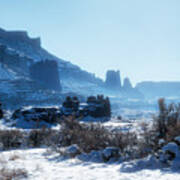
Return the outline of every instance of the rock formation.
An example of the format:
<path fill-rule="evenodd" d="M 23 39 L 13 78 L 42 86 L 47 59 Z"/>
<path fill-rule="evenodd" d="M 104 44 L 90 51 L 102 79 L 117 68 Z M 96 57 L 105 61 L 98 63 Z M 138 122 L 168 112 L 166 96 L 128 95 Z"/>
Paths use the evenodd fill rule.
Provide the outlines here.
<path fill-rule="evenodd" d="M 121 85 L 120 72 L 118 71 L 108 70 L 110 71 L 107 71 L 106 75 L 106 79 L 105 83 L 106 87 L 112 90 L 119 90 L 121 89 Z"/>
<path fill-rule="evenodd" d="M 29 65 L 33 63 L 34 62 L 33 59 L 21 55 L 11 49 L 10 49 L 5 45 L 0 45 L 0 62 L 2 66 L 2 67 L 10 69 L 15 72 L 20 76 L 24 76 L 29 74 Z"/>
<path fill-rule="evenodd" d="M 55 90 L 61 90 L 61 86 L 59 76 L 58 66 L 56 61 L 50 60 L 44 60 L 46 61 L 41 61 L 34 64 L 30 67 L 30 74 L 31 78 L 37 82 L 42 84 L 45 88 Z"/>
<path fill-rule="evenodd" d="M 132 85 L 129 78 L 125 78 L 124 80 L 123 87 L 124 90 L 129 90 L 133 89 Z"/>
<path fill-rule="evenodd" d="M 6 31 L 0 28 L 0 39 L 1 39 L 5 42 L 3 43 L 7 43 L 7 42 L 15 45 L 19 43 L 19 42 L 23 43 L 22 42 L 31 44 L 37 48 L 40 48 L 41 46 L 41 41 L 39 37 L 37 38 L 30 38 L 27 33 L 26 31 Z"/>
<path fill-rule="evenodd" d="M 144 98 L 143 94 L 142 93 L 137 90 L 139 89 L 134 88 L 131 83 L 129 78 L 125 78 L 123 83 L 122 92 L 124 97 L 133 98 Z"/>

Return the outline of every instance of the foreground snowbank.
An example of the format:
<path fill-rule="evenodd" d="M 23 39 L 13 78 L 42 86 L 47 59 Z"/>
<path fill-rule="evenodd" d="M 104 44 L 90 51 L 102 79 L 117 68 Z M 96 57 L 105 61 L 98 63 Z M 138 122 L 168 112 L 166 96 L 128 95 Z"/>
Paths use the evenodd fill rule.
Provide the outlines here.
<path fill-rule="evenodd" d="M 166 167 L 166 170 L 162 170 L 159 164 L 154 159 L 149 157 L 143 160 L 134 161 L 123 163 L 111 163 L 113 164 L 96 163 L 89 161 L 82 161 L 76 158 L 74 159 L 66 159 L 61 157 L 57 154 L 49 154 L 46 149 L 31 149 L 27 150 L 20 150 L 8 151 L 0 153 L 0 160 L 7 163 L 3 165 L 1 163 L 0 168 L 7 166 L 10 168 L 22 168 L 28 170 L 28 178 L 26 179 L 33 180 L 40 180 L 70 179 L 74 179 L 81 180 L 85 179 L 87 180 L 98 179 L 107 180 L 111 179 L 116 180 L 140 180 L 144 179 L 148 180 L 152 180 L 156 179 L 161 180 L 170 180 L 168 179 L 179 180 L 180 178 L 180 174 L 171 170 Z M 11 158 L 15 156 L 17 158 Z"/>

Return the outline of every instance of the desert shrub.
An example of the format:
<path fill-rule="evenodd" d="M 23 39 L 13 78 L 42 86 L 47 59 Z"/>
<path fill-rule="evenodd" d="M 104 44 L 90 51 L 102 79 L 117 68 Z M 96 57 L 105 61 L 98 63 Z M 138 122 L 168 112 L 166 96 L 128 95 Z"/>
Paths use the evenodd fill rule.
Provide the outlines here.
<path fill-rule="evenodd" d="M 165 100 L 163 99 L 159 99 L 158 103 L 159 105 L 159 112 L 158 116 L 154 118 L 154 125 L 153 127 L 157 134 L 157 138 L 162 138 L 165 140 L 170 141 L 174 139 L 174 137 L 179 136 L 180 134 L 180 104 L 176 104 L 172 103 L 168 105 L 165 104 Z"/>
<path fill-rule="evenodd" d="M 41 129 L 31 130 L 28 136 L 27 140 L 28 142 L 27 141 L 28 146 L 35 147 L 39 147 L 43 145 L 49 146 L 54 144 L 58 143 L 57 139 L 59 132 L 58 134 L 56 130 L 53 130 L 49 128 L 43 128 Z"/>
<path fill-rule="evenodd" d="M 159 112 L 157 116 L 154 116 L 153 121 L 153 125 L 150 127 L 148 127 L 148 124 L 142 123 L 141 126 L 142 134 L 141 132 L 140 138 L 138 142 L 138 149 L 139 157 L 147 156 L 149 154 L 156 153 L 160 148 L 161 150 L 161 143 L 159 142 L 163 141 L 163 144 L 167 144 L 169 142 L 173 141 L 175 137 L 180 136 L 180 106 L 179 104 L 175 104 L 173 103 L 168 105 L 166 104 L 164 99 L 159 99 L 158 103 L 159 107 Z"/>
<path fill-rule="evenodd" d="M 142 158 L 157 151 L 159 148 L 159 139 L 157 135 L 159 133 L 153 128 L 155 127 L 148 127 L 150 126 L 146 123 L 143 123 L 139 126 L 141 126 L 141 131 L 140 136 L 138 140 L 138 156 Z"/>
<path fill-rule="evenodd" d="M 116 147 L 120 148 L 123 153 L 126 150 L 130 149 L 131 146 L 135 146 L 133 145 L 136 144 L 137 138 L 135 134 L 133 133 L 127 132 L 129 133 L 124 133 L 118 132 L 120 133 L 114 133 L 109 131 L 99 124 L 88 124 L 90 125 L 80 123 L 72 117 L 69 117 L 64 120 L 61 130 L 61 135 L 60 144 L 63 146 L 69 146 L 75 144 L 77 144 L 80 149 L 84 152 L 89 152 L 93 150 L 101 150 L 107 147 Z"/>
<path fill-rule="evenodd" d="M 175 137 L 180 136 L 180 122 L 179 122 L 174 126 L 169 126 L 168 129 L 166 137 L 166 139 L 168 142 L 173 141 Z"/>
<path fill-rule="evenodd" d="M 41 128 L 43 129 L 38 129 L 32 130 L 28 132 L 24 132 L 19 130 L 0 130 L 0 150 L 6 150 L 15 148 L 26 147 L 39 147 L 44 145 L 47 146 L 55 146 L 57 147 L 59 142 L 60 136 L 61 135 L 58 130 L 53 130 L 49 128 Z"/>
<path fill-rule="evenodd" d="M 0 142 L 2 146 L 1 148 L 4 150 L 7 149 L 13 148 L 17 148 L 21 146 L 24 136 L 22 132 L 18 130 L 0 130 Z"/>
<path fill-rule="evenodd" d="M 92 150 L 97 150 L 101 148 L 105 147 L 105 143 L 107 139 L 107 137 L 106 130 L 104 129 L 99 125 L 95 127 L 94 125 L 89 125 L 91 126 L 81 124 L 73 118 L 69 117 L 70 118 L 65 119 L 61 129 L 61 140 L 60 144 L 63 146 L 69 146 L 73 144 L 76 144 L 82 149 L 86 152 L 88 152 Z"/>

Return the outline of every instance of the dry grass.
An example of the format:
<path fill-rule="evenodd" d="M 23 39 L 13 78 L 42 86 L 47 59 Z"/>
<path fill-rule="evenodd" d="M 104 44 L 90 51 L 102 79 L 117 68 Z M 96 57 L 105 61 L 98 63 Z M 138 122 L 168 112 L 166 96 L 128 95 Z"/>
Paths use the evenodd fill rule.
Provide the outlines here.
<path fill-rule="evenodd" d="M 23 138 L 23 133 L 21 131 L 17 130 L 0 130 L 0 142 L 2 146 L 3 151 L 4 150 L 12 148 L 17 148 L 21 146 Z"/>
<path fill-rule="evenodd" d="M 93 150 L 101 150 L 107 147 L 111 146 L 120 148 L 122 152 L 128 149 L 132 146 L 137 143 L 137 139 L 136 134 L 128 132 L 129 133 L 120 133 L 122 132 L 116 133 L 110 132 L 101 125 L 100 124 L 96 125 L 93 124 L 89 125 L 81 124 L 77 121 L 71 117 L 65 120 L 63 125 L 61 129 L 61 139 L 60 144 L 63 146 L 69 146 L 75 144 L 77 144 L 82 151 L 87 153 Z"/>
<path fill-rule="evenodd" d="M 59 133 L 57 130 L 54 130 L 46 128 L 42 128 L 42 129 L 35 130 L 31 130 L 28 136 L 27 141 L 28 146 L 33 147 L 39 147 L 43 145 L 43 146 L 45 145 L 46 146 L 50 146 L 54 144 L 57 144 L 58 141 L 57 141 Z"/>
<path fill-rule="evenodd" d="M 20 155 L 13 153 L 15 154 L 12 154 L 9 158 L 10 161 L 14 161 L 20 159 L 21 159 Z"/>
<path fill-rule="evenodd" d="M 43 129 L 33 130 L 32 130 L 28 133 L 18 130 L 0 130 L 0 142 L 1 150 L 5 150 L 21 148 L 28 147 L 38 147 L 46 145 L 44 146 L 49 146 L 53 144 L 57 144 L 59 136 L 60 133 L 56 130 L 54 130 L 47 128 L 41 128 Z"/>
<path fill-rule="evenodd" d="M 0 169 L 0 180 L 19 180 L 25 178 L 29 177 L 28 176 L 28 174 L 26 170 L 24 169 L 10 169 L 3 167 L 5 168 Z"/>
<path fill-rule="evenodd" d="M 119 148 L 122 154 L 129 154 L 131 158 L 148 156 L 147 155 L 157 151 L 159 147 L 158 143 L 159 139 L 163 139 L 167 142 L 172 141 L 176 136 L 180 136 L 180 105 L 174 104 L 166 105 L 164 99 L 159 99 L 159 113 L 154 119 L 154 124 L 150 129 L 147 124 L 141 124 L 142 133 L 140 139 L 138 138 L 136 133 L 126 132 L 111 132 L 106 129 L 100 124 L 83 124 L 76 120 L 73 116 L 65 118 L 62 122 L 60 131 L 44 128 L 36 130 L 31 130 L 28 134 L 17 130 L 0 130 L 0 144 L 2 144 L 4 150 L 8 149 L 21 147 L 24 142 L 23 147 L 39 147 L 43 145 L 57 149 L 60 147 L 64 147 L 69 146 L 75 144 L 84 152 L 88 153 L 93 150 L 101 150 L 107 147 L 115 147 Z M 15 160 L 19 158 L 19 157 L 15 155 L 10 160 Z"/>

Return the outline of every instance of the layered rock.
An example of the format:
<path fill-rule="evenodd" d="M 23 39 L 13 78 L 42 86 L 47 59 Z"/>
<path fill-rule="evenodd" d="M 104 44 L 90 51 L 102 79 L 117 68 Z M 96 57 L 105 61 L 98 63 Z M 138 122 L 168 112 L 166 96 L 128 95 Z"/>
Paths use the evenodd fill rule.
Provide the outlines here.
<path fill-rule="evenodd" d="M 30 38 L 27 33 L 26 31 L 7 31 L 0 28 L 0 40 L 4 42 L 5 43 L 11 43 L 12 45 L 16 45 L 16 44 L 24 42 L 25 43 L 32 44 L 32 46 L 36 46 L 34 47 L 39 48 L 41 47 L 41 41 L 39 37 L 37 38 Z"/>
<path fill-rule="evenodd" d="M 61 81 L 61 85 L 63 86 L 63 91 L 66 93 L 72 92 L 79 93 L 79 89 L 85 96 L 89 92 L 89 95 L 94 93 L 91 92 L 100 87 L 101 85 L 101 88 L 104 84 L 102 79 L 98 78 L 93 74 L 81 69 L 80 67 L 62 59 L 57 57 L 53 55 L 47 51 L 42 47 L 40 42 L 40 38 L 33 38 L 29 37 L 26 31 L 8 31 L 0 28 L 0 45 L 5 45 L 9 48 L 12 49 L 18 53 L 16 54 L 22 55 L 29 58 L 34 60 L 34 62 L 42 61 L 47 59 L 56 61 L 58 65 L 59 72 Z M 21 71 L 22 72 L 24 71 L 24 67 Z"/>
<path fill-rule="evenodd" d="M 8 69 L 10 69 L 15 72 L 19 76 L 27 76 L 29 73 L 29 65 L 33 63 L 34 62 L 33 59 L 21 55 L 4 45 L 0 45 L 0 63 L 2 67 L 3 68 L 7 70 Z"/>
<path fill-rule="evenodd" d="M 45 88 L 49 89 L 56 90 L 60 91 L 61 90 L 61 86 L 59 76 L 58 65 L 56 61 L 48 60 L 44 61 L 41 61 L 36 63 L 32 65 L 31 64 L 30 70 L 30 74 L 31 78 L 37 82 L 42 84 Z"/>

